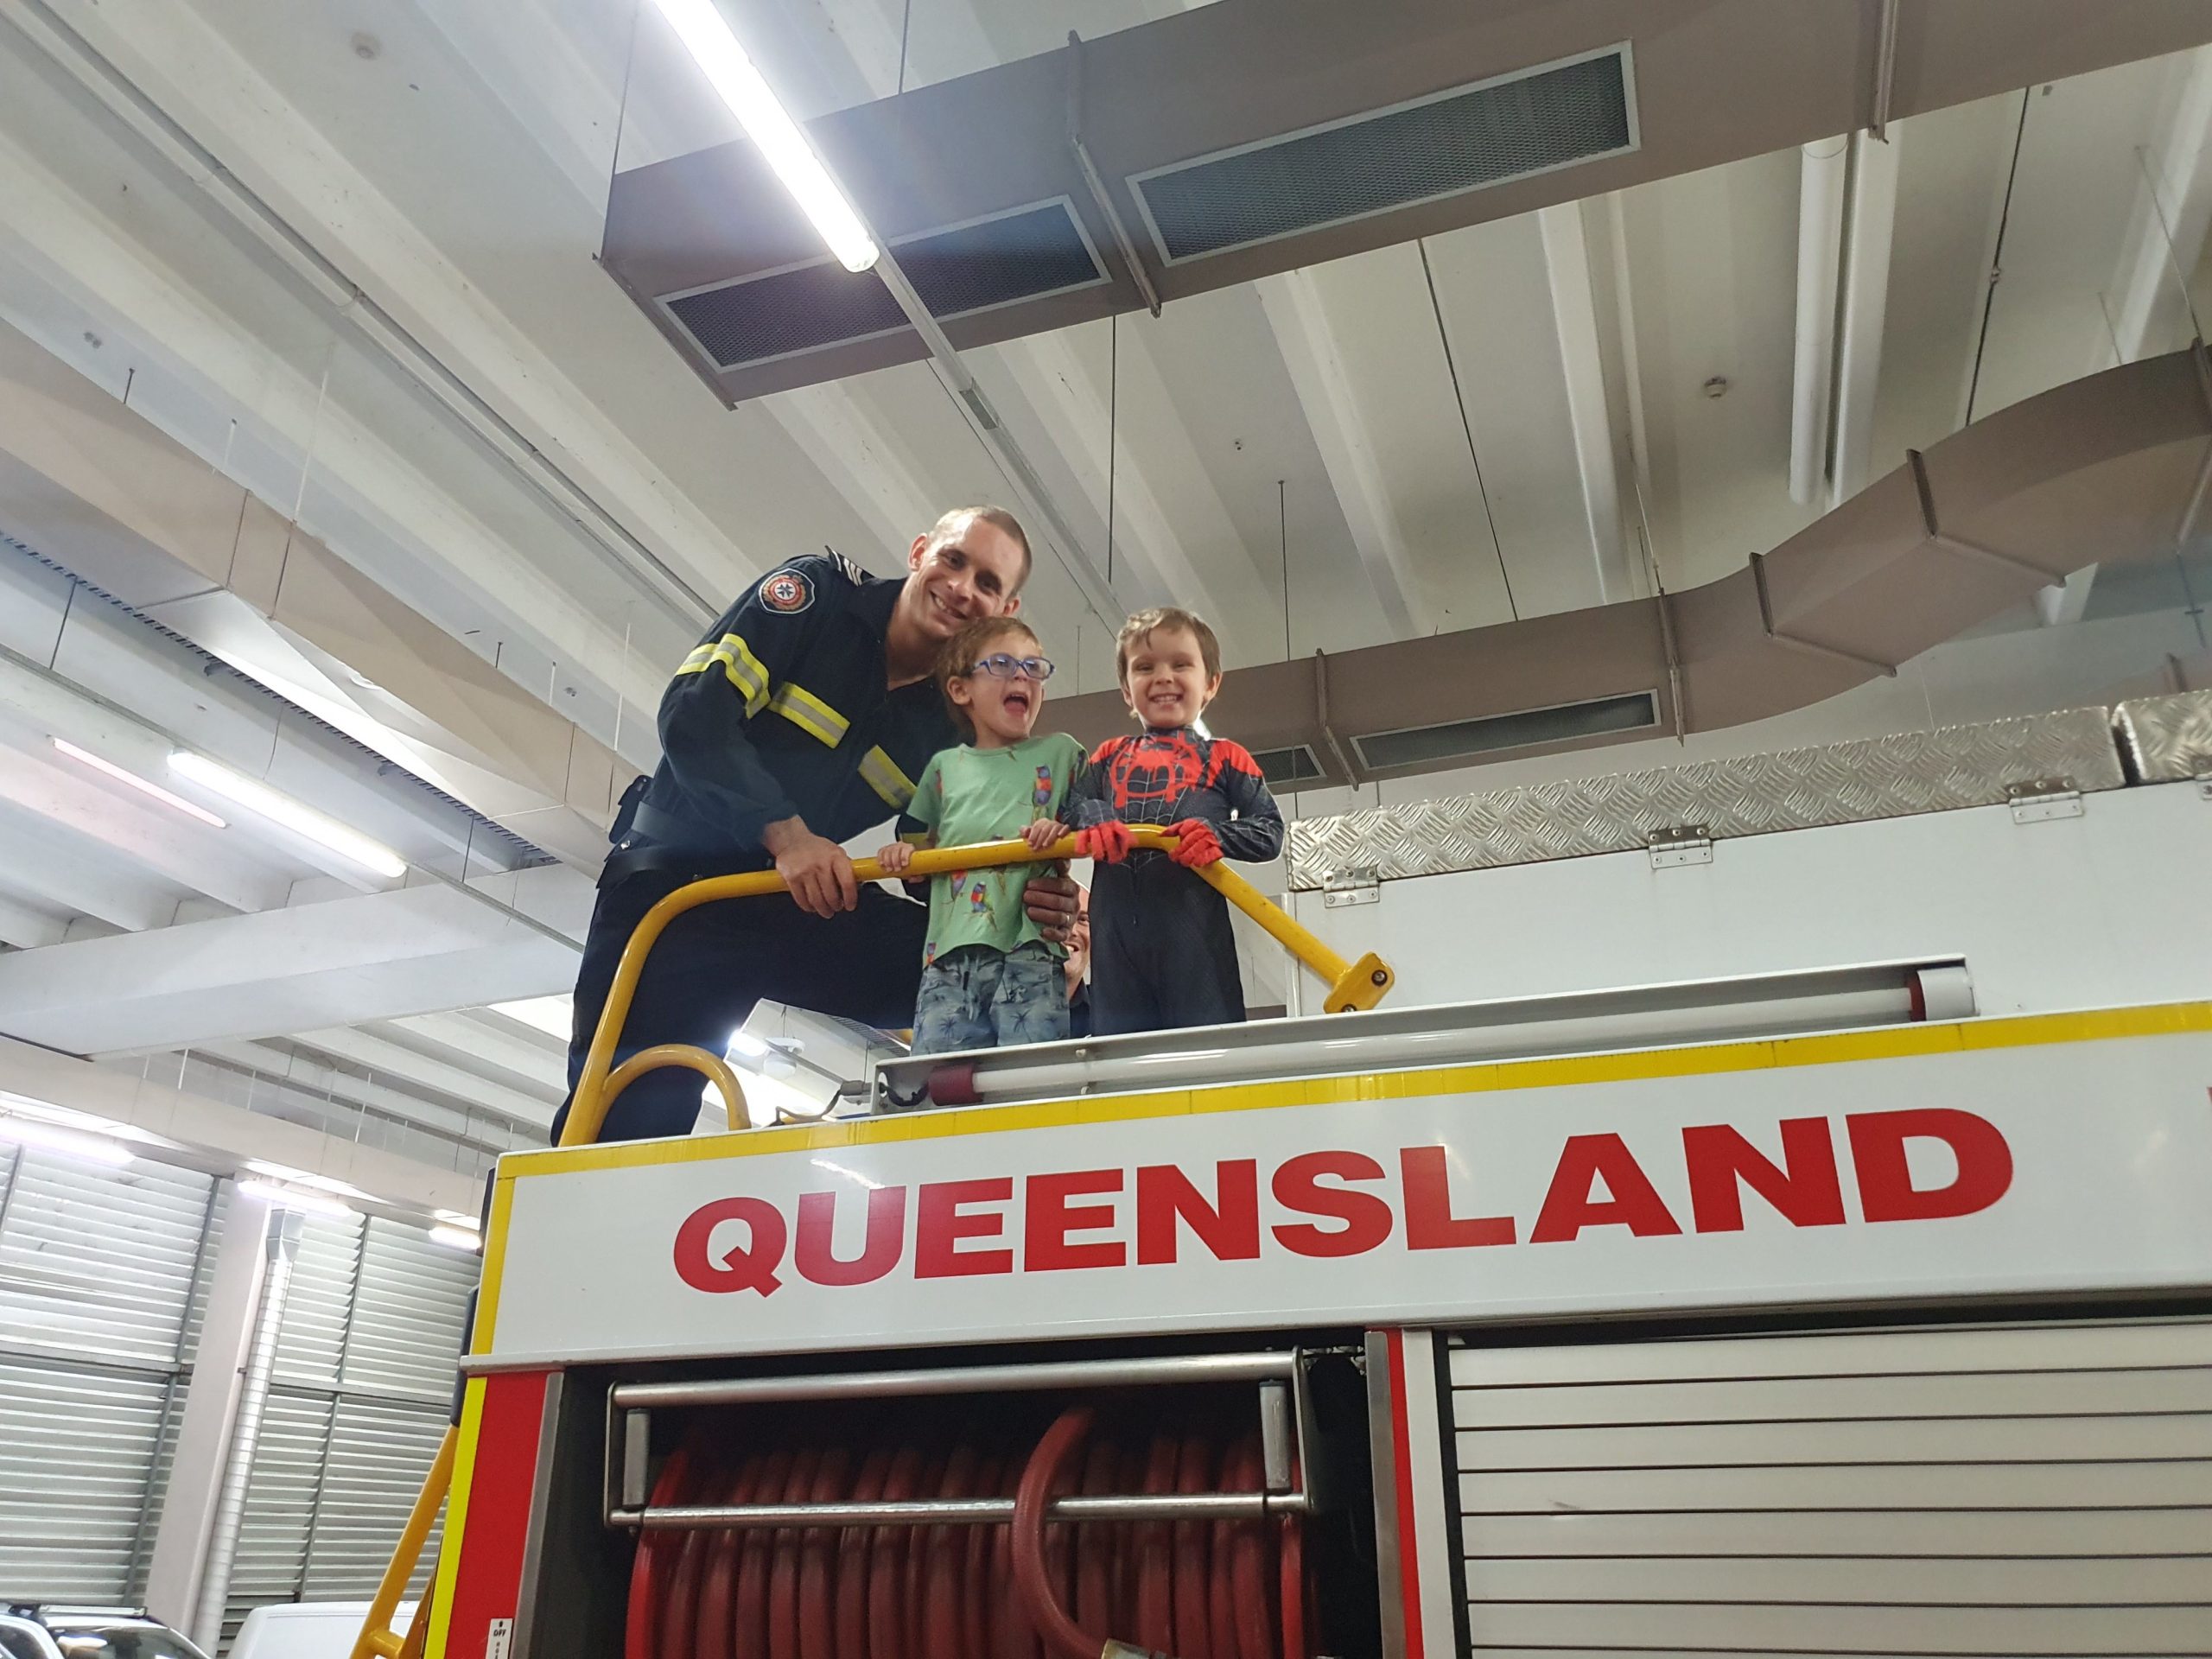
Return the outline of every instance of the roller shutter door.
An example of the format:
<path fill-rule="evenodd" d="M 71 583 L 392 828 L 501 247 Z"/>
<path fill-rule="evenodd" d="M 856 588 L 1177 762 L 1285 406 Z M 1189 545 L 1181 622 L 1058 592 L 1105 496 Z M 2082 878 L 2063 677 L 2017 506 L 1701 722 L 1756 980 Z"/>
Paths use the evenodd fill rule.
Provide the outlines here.
<path fill-rule="evenodd" d="M 32 1147 L 0 1143 L 0 1594 L 117 1604 L 138 1597 L 196 1325 L 188 1317 L 200 1291 L 216 1183 L 209 1176 L 138 1160 L 118 1169 Z"/>
<path fill-rule="evenodd" d="M 2212 1321 L 2170 1321 L 1958 1328 L 1489 1349 L 1455 1344 L 1449 1354 L 1470 1643 L 1482 1654 L 2101 1655 L 2212 1654 Z"/>
<path fill-rule="evenodd" d="M 447 1425 L 467 1294 L 477 1281 L 477 1257 L 430 1243 L 425 1230 L 379 1218 L 309 1218 L 306 1222 L 286 1300 L 272 1386 L 258 1443 L 226 1608 L 226 1643 L 251 1607 L 273 1601 L 365 1599 L 373 1592 Z M 436 1549 L 436 1533 L 409 1593 L 419 1594 Z"/>

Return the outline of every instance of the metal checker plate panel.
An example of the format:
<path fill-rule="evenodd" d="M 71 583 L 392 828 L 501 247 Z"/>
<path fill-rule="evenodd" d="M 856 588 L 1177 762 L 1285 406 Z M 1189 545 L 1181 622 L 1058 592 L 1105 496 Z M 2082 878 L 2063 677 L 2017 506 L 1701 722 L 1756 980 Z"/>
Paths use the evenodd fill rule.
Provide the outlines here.
<path fill-rule="evenodd" d="M 2183 781 L 2212 772 L 2212 690 L 2126 701 L 2116 708 L 2116 725 L 2134 777 L 2144 784 Z"/>
<path fill-rule="evenodd" d="M 1295 824 L 1290 830 L 1287 873 L 1294 890 L 1317 890 L 1337 871 L 1365 867 L 1384 880 L 1643 849 L 1661 829 L 1697 823 L 1717 839 L 2006 803 L 2007 785 L 2062 777 L 2082 791 L 2119 789 L 2125 782 L 2107 709 L 2093 708 L 1624 774 L 1562 781 L 1361 811 Z"/>

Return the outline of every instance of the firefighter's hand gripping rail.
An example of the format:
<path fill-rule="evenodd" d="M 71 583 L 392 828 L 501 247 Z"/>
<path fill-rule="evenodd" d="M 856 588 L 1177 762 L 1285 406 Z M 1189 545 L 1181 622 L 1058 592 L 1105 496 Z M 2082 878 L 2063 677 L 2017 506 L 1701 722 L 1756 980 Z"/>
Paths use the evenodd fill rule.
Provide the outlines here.
<path fill-rule="evenodd" d="M 783 878 L 771 871 L 711 878 L 690 884 L 663 898 L 642 919 L 623 953 L 576 1090 L 560 1146 L 594 1142 L 613 1098 L 635 1077 L 665 1065 L 696 1070 L 718 1087 L 733 1127 L 747 1123 L 741 1090 L 726 1059 L 694 1046 L 669 1044 L 646 1049 L 614 1068 L 612 1056 L 651 949 L 674 918 L 701 904 L 785 892 Z M 1216 861 L 1195 871 L 1328 984 L 1324 1007 L 1330 1014 L 1376 1007 L 1395 983 L 1394 971 L 1372 952 L 1350 963 L 1225 865 Z M 390 1626 L 450 1482 L 455 1433 L 449 1427 L 353 1649 L 352 1659 L 396 1659 L 404 1646 Z M 911 880 L 950 871 L 1023 862 L 1058 861 L 1082 856 L 1071 835 L 1039 850 L 1020 840 L 918 852 L 900 877 Z M 1132 846 L 1173 852 L 1178 837 L 1153 828 L 1132 827 Z M 861 860 L 853 866 L 857 880 L 872 881 L 888 878 L 875 860 Z M 418 1611 L 416 1631 L 425 1630 L 430 1622 L 427 1605 Z"/>
<path fill-rule="evenodd" d="M 722 1058 L 689 1046 L 670 1045 L 645 1050 L 614 1069 L 613 1054 L 652 947 L 674 918 L 702 904 L 784 892 L 783 878 L 769 871 L 709 878 L 683 887 L 659 901 L 640 921 L 622 956 L 575 1091 L 560 1146 L 589 1144 L 596 1140 L 611 1103 L 626 1084 L 647 1071 L 671 1065 L 699 1071 L 719 1088 L 732 1126 L 747 1122 L 740 1084 Z M 1227 866 L 1215 861 L 1194 870 L 1329 986 L 1323 1006 L 1329 1014 L 1374 1008 L 1395 982 L 1393 970 L 1372 952 L 1350 963 Z M 1026 862 L 1059 861 L 1083 856 L 1072 835 L 1039 849 L 1020 840 L 919 851 L 898 878 L 912 880 L 951 871 Z M 1173 853 L 1179 842 L 1171 832 L 1131 825 L 1131 846 Z M 889 878 L 874 859 L 855 861 L 855 879 L 864 882 Z"/>

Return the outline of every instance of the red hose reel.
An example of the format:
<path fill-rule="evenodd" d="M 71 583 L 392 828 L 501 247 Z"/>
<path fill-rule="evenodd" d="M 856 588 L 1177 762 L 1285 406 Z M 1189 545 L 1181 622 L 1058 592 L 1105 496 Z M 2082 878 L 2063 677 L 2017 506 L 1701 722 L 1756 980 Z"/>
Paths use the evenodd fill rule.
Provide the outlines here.
<path fill-rule="evenodd" d="M 1006 1400 L 935 1413 L 923 1407 L 862 1422 L 817 1411 L 753 1440 L 728 1419 L 696 1418 L 655 1481 L 647 1513 L 779 1505 L 910 1503 L 920 1500 L 1013 1499 L 1011 1521 L 774 1526 L 668 1514 L 642 1532 L 631 1579 L 625 1659 L 1313 1659 L 1302 1516 L 1261 1512 L 1242 1519 L 1051 1519 L 1057 1500 L 1246 1494 L 1245 1512 L 1265 1489 L 1261 1433 L 1210 1409 L 1170 1417 L 1154 1395 L 1138 1410 L 1128 1402 L 1067 1405 L 1039 1435 L 1035 1414 Z"/>

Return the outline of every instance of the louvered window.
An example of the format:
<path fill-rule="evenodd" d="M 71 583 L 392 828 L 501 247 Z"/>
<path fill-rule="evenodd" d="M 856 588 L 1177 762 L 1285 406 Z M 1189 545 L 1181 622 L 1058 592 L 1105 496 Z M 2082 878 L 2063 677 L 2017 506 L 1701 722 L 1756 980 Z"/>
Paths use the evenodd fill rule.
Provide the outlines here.
<path fill-rule="evenodd" d="M 218 1192 L 213 1177 L 137 1160 L 119 1169 L 84 1162 L 62 1154 L 0 1144 L 0 1590 L 10 1595 L 75 1602 L 133 1603 L 140 1596 L 197 1331 Z"/>
<path fill-rule="evenodd" d="M 1450 1356 L 1469 1633 L 1481 1654 L 2202 1655 L 2212 1650 L 2212 1321 L 2166 1320 L 1847 1332 L 1548 1346 L 1455 1346 Z"/>
<path fill-rule="evenodd" d="M 431 1243 L 425 1231 L 378 1217 L 343 1219 L 307 1218 L 284 1306 L 276 1366 L 256 1454 L 226 1612 L 226 1643 L 251 1607 L 273 1601 L 365 1599 L 373 1592 L 448 1421 L 467 1294 L 476 1281 L 477 1258 Z M 435 1534 L 409 1594 L 418 1595 L 437 1545 Z"/>

